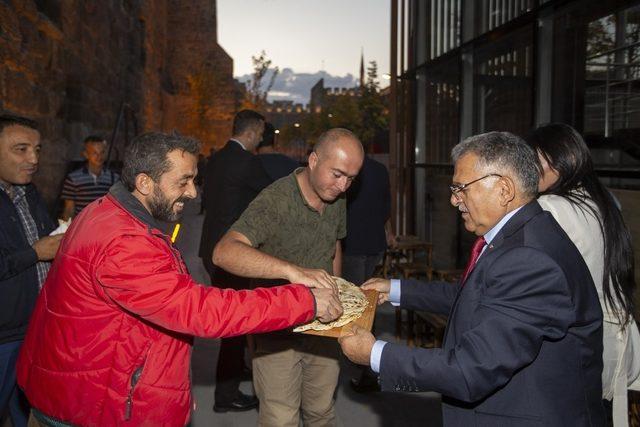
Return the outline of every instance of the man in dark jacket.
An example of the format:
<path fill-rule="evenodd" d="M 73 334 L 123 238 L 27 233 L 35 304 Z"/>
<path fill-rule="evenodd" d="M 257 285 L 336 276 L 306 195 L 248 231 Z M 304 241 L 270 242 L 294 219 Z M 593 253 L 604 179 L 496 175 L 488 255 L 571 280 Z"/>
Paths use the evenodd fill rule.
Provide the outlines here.
<path fill-rule="evenodd" d="M 273 182 L 290 174 L 297 168 L 301 166 L 297 161 L 275 150 L 275 129 L 273 125 L 267 122 L 264 130 L 262 139 L 257 149 L 258 153 L 258 157 L 261 161 L 266 172 Z"/>
<path fill-rule="evenodd" d="M 371 279 L 362 288 L 380 290 L 379 303 L 388 300 L 406 308 L 450 315 L 442 348 L 413 348 L 377 340 L 362 327 L 340 339 L 343 351 L 352 362 L 368 365 L 379 374 L 382 391 L 435 391 L 442 394 L 444 426 L 604 426 L 605 422 L 602 400 L 602 312 L 589 270 L 578 250 L 550 213 L 543 211 L 536 200 L 539 179 L 535 153 L 521 138 L 506 132 L 490 132 L 468 138 L 453 148 L 454 173 L 450 187 L 452 204 L 460 211 L 465 228 L 477 236 L 465 271 L 458 285 L 442 282 L 422 283 L 411 279 L 393 280 Z"/>
<path fill-rule="evenodd" d="M 205 216 L 199 254 L 212 282 L 218 286 L 237 290 L 249 288 L 249 280 L 231 274 L 212 263 L 212 252 L 217 243 L 260 191 L 272 182 L 258 158 L 253 154 L 262 138 L 265 124 L 264 117 L 253 110 L 242 110 L 235 115 L 233 126 L 232 137 L 223 148 L 214 154 L 207 165 L 205 176 L 204 189 Z M 249 410 L 257 407 L 259 401 L 253 396 L 245 395 L 238 390 L 244 367 L 244 356 L 245 336 L 222 338 L 217 368 L 214 411 L 220 412 Z"/>
<path fill-rule="evenodd" d="M 4 412 L 8 404 L 14 426 L 25 426 L 29 409 L 16 386 L 15 364 L 38 293 L 46 277 L 50 263 L 57 251 L 62 235 L 48 236 L 55 228 L 43 201 L 31 181 L 37 169 L 41 144 L 40 135 L 33 121 L 16 116 L 2 115 L 0 119 L 0 391 L 0 413 Z"/>
<path fill-rule="evenodd" d="M 390 182 L 387 168 L 381 163 L 365 155 L 363 165 L 358 176 L 347 192 L 347 237 L 342 241 L 343 249 L 343 278 L 359 286 L 372 277 L 376 266 L 382 259 L 387 246 L 394 247 L 396 243 L 391 227 L 390 219 L 391 205 Z M 364 368 L 358 378 L 353 378 L 350 384 L 355 391 L 360 392 L 379 391 L 379 386 L 376 374 L 368 368 Z"/>

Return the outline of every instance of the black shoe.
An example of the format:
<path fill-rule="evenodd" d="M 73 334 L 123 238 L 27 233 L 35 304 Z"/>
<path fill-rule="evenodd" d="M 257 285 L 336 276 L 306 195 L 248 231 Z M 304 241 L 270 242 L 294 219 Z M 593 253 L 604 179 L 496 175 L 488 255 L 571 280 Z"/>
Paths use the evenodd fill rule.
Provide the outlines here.
<path fill-rule="evenodd" d="M 353 390 L 358 393 L 364 393 L 379 392 L 381 391 L 380 386 L 377 381 L 369 380 L 363 380 L 363 378 L 358 379 L 352 378 L 350 381 L 350 385 Z"/>
<path fill-rule="evenodd" d="M 259 401 L 256 396 L 246 395 L 240 392 L 239 391 L 238 397 L 230 403 L 222 404 L 215 403 L 213 407 L 214 412 L 218 413 L 233 412 L 239 412 L 251 410 L 257 408 L 259 404 Z"/>

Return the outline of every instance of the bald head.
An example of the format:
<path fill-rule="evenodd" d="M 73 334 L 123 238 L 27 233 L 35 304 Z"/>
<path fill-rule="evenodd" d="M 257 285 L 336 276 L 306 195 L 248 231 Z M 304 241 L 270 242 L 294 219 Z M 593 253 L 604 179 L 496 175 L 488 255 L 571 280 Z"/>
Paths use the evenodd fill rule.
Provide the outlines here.
<path fill-rule="evenodd" d="M 364 150 L 358 138 L 350 131 L 346 129 L 336 128 L 323 133 L 316 144 L 313 151 L 309 157 L 309 180 L 312 188 L 319 199 L 326 203 L 331 203 L 349 188 L 353 180 L 358 174 L 364 159 Z"/>
<path fill-rule="evenodd" d="M 362 161 L 364 154 L 364 150 L 358 138 L 354 133 L 347 129 L 341 128 L 333 128 L 320 135 L 313 151 L 321 158 L 330 158 L 338 155 L 342 155 L 355 160 L 359 159 Z"/>

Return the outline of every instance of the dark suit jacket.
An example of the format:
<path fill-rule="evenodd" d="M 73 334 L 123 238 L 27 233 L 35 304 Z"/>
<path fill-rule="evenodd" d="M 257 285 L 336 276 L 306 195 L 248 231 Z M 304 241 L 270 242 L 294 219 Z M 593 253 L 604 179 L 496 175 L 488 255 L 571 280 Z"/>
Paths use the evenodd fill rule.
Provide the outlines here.
<path fill-rule="evenodd" d="M 382 390 L 433 391 L 443 393 L 443 417 L 445 426 L 604 426 L 604 413 L 601 401 L 602 345 L 602 314 L 595 288 L 588 270 L 577 249 L 551 215 L 533 201 L 525 206 L 510 219 L 483 253 L 464 286 L 437 282 L 423 283 L 403 280 L 401 286 L 401 307 L 450 314 L 442 349 L 416 349 L 389 343 L 382 351 L 380 378 Z"/>
<path fill-rule="evenodd" d="M 39 284 L 36 264 L 38 260 L 36 252 L 29 243 L 17 209 L 7 194 L 0 188 L 0 344 L 17 341 L 23 339 L 39 292 Z M 43 238 L 53 231 L 56 227 L 47 210 L 46 205 L 33 184 L 27 184 L 25 195 L 31 215 L 36 225 L 38 237 Z"/>
<path fill-rule="evenodd" d="M 259 154 L 258 157 L 267 173 L 273 182 L 292 173 L 296 169 L 301 166 L 297 161 L 281 153 L 273 152 L 275 153 L 269 153 Z"/>
<path fill-rule="evenodd" d="M 347 236 L 342 242 L 343 255 L 375 255 L 383 253 L 387 247 L 385 228 L 385 223 L 389 219 L 391 208 L 391 200 L 389 174 L 386 167 L 381 163 L 366 155 L 360 172 L 347 192 Z"/>
<path fill-rule="evenodd" d="M 240 216 L 252 200 L 258 195 L 261 190 L 270 184 L 271 180 L 265 171 L 258 157 L 246 151 L 237 143 L 229 140 L 224 147 L 213 155 L 207 165 L 204 185 L 206 214 L 204 220 L 199 255 L 204 260 L 210 260 L 214 247 L 231 226 Z"/>

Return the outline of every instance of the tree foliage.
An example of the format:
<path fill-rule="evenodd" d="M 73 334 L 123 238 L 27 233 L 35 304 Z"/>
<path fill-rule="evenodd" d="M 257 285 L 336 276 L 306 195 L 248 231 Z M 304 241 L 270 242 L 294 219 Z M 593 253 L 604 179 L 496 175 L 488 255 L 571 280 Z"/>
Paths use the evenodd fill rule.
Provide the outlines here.
<path fill-rule="evenodd" d="M 357 90 L 355 95 L 348 92 L 342 94 L 329 96 L 325 101 L 325 105 L 321 113 L 310 113 L 298 129 L 286 129 L 283 136 L 296 135 L 302 134 L 313 144 L 319 135 L 330 128 L 339 127 L 346 128 L 354 132 L 365 145 L 372 143 L 388 130 L 388 117 L 383 98 L 380 93 L 377 65 L 376 61 L 371 61 L 367 69 L 367 77 L 365 85 Z"/>
<path fill-rule="evenodd" d="M 379 85 L 377 80 L 378 76 L 376 61 L 371 61 L 367 69 L 367 79 L 361 95 L 359 99 L 359 105 L 361 116 L 361 127 L 359 135 L 364 144 L 373 143 L 376 136 L 388 129 L 388 116 L 385 112 L 385 106 L 381 97 Z"/>
<path fill-rule="evenodd" d="M 267 96 L 272 87 L 279 72 L 279 66 L 271 68 L 272 60 L 268 58 L 266 53 L 263 49 L 258 56 L 252 56 L 253 69 L 254 69 L 251 80 L 247 85 L 246 99 L 244 107 L 258 110 L 262 110 L 265 106 L 267 102 Z M 273 71 L 267 82 L 265 79 L 270 69 Z"/>

